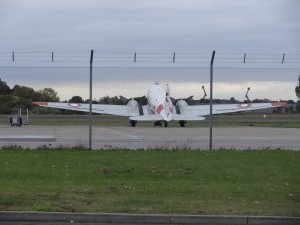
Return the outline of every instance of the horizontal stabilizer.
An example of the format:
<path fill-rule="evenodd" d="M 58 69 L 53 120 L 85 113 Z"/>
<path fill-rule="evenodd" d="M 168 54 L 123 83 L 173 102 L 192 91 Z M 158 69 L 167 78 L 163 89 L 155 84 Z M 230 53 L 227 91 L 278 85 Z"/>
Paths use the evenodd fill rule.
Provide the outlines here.
<path fill-rule="evenodd" d="M 139 116 L 135 116 L 129 117 L 130 120 L 143 121 L 154 121 L 163 120 L 163 117 L 161 115 L 157 114 L 152 114 L 154 115 L 147 115 Z"/>
<path fill-rule="evenodd" d="M 173 116 L 172 114 L 172 119 L 175 120 L 179 120 L 177 121 L 181 120 L 194 121 L 205 120 L 205 118 L 201 116 L 187 115 L 182 115 L 174 114 Z"/>
<path fill-rule="evenodd" d="M 130 120 L 143 121 L 154 121 L 163 120 L 163 117 L 157 114 L 152 114 L 154 115 L 135 116 L 129 118 Z M 175 120 L 177 121 L 182 120 L 186 120 L 190 121 L 192 120 L 194 121 L 205 120 L 205 118 L 200 116 L 187 115 L 189 116 L 173 114 L 171 117 L 171 120 Z"/>

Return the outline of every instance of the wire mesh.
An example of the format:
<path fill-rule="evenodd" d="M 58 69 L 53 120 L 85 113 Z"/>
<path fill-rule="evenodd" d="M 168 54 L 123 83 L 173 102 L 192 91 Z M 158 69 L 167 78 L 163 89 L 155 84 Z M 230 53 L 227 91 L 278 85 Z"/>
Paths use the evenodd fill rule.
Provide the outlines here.
<path fill-rule="evenodd" d="M 1 91 L 0 90 L 1 146 L 14 145 L 25 147 L 56 147 L 60 146 L 71 147 L 88 147 L 88 113 L 62 109 L 47 108 L 35 105 L 31 102 L 61 102 L 79 104 L 88 104 L 89 96 L 89 82 L 90 68 L 86 66 L 39 66 L 35 64 L 31 67 L 14 65 L 0 67 Z M 261 110 L 213 115 L 213 149 L 250 149 L 275 148 L 300 150 L 300 114 L 296 112 L 297 99 L 295 89 L 300 72 L 299 68 L 249 68 L 241 67 L 214 67 L 213 98 L 213 104 L 243 104 L 249 100 L 253 103 L 272 102 L 284 101 L 288 104 L 284 107 L 270 108 Z M 150 63 L 153 59 L 172 64 L 164 66 L 137 64 L 129 66 L 111 66 L 101 67 L 96 64 L 93 68 L 93 104 L 112 104 L 125 105 L 128 99 L 145 96 L 151 84 L 158 82 L 162 85 L 169 84 L 171 91 L 171 96 L 175 99 L 185 99 L 189 105 L 195 106 L 199 105 L 204 106 L 209 104 L 209 96 L 204 98 L 204 90 L 209 94 L 210 80 L 210 67 L 187 66 L 186 63 L 194 61 L 209 63 L 208 54 L 163 53 L 159 55 L 126 53 L 106 53 L 102 55 L 96 52 L 94 61 L 117 59 L 121 61 L 130 58 L 133 62 L 136 55 L 136 62 Z M 174 149 L 209 149 L 209 114 L 202 115 L 207 119 L 199 121 L 187 121 L 186 127 L 180 127 L 179 121 L 170 121 L 167 127 L 154 127 L 156 121 L 138 121 L 136 127 L 130 127 L 129 118 L 116 115 L 93 114 L 93 135 L 92 140 L 94 149 L 109 148 L 151 149 L 155 148 Z M 216 59 L 217 64 L 223 61 L 222 57 L 226 58 L 227 63 L 239 61 L 244 54 L 221 54 Z M 10 125 L 10 118 L 21 114 L 25 125 L 17 127 Z M 64 61 L 63 56 L 74 62 L 68 53 L 55 53 L 53 62 Z M 21 59 L 30 60 L 33 53 L 21 55 L 15 53 L 15 60 Z M 88 53 L 77 53 L 75 58 L 82 57 L 83 62 L 89 62 Z M 49 53 L 34 53 L 40 60 L 49 59 Z M 278 60 L 280 55 L 269 55 L 268 60 Z M 11 53 L 1 53 L 3 61 L 8 57 L 12 57 Z M 251 58 L 247 55 L 245 60 L 249 62 Z M 250 86 L 250 91 L 245 95 Z M 228 55 L 233 57 L 228 59 Z"/>

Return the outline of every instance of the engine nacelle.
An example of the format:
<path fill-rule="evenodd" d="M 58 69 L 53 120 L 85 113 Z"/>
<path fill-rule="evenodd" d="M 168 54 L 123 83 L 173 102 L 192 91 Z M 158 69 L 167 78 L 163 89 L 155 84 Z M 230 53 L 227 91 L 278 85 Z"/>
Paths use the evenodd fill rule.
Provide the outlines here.
<path fill-rule="evenodd" d="M 133 99 L 129 99 L 126 104 L 127 105 L 133 108 L 134 109 L 138 107 L 139 105 L 139 103 L 136 99 L 132 98 Z"/>
<path fill-rule="evenodd" d="M 187 101 L 183 99 L 179 99 L 175 102 L 175 106 L 180 108 L 181 109 L 185 109 L 188 105 Z"/>
<path fill-rule="evenodd" d="M 187 101 L 184 99 L 179 99 L 175 101 L 175 106 L 176 114 L 181 114 L 188 105 Z"/>

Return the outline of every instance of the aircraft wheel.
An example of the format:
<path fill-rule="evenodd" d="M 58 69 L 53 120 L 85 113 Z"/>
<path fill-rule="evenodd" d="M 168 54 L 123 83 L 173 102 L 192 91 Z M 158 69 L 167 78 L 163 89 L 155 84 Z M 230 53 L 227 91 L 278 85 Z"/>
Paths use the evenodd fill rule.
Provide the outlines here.
<path fill-rule="evenodd" d="M 179 121 L 180 127 L 185 127 L 186 121 L 182 120 L 183 121 Z"/>
<path fill-rule="evenodd" d="M 161 121 L 157 121 L 154 123 L 154 127 L 160 126 L 161 128 L 162 126 Z"/>
<path fill-rule="evenodd" d="M 129 122 L 131 126 L 131 127 L 135 127 L 137 122 L 136 120 L 130 120 L 130 122 Z"/>
<path fill-rule="evenodd" d="M 164 123 L 165 128 L 166 127 L 168 127 L 168 122 L 166 120 Z"/>

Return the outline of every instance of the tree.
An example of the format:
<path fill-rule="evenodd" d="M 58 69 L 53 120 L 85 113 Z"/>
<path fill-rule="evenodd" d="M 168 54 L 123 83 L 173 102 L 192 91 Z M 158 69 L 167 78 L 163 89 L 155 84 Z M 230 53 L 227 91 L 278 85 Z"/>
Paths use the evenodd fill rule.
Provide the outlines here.
<path fill-rule="evenodd" d="M 296 111 L 299 111 L 300 113 L 300 100 L 299 100 L 296 105 L 296 108 L 295 106 Z"/>
<path fill-rule="evenodd" d="M 10 87 L 5 82 L 0 79 L 0 113 L 6 114 L 10 114 L 17 108 L 27 108 L 32 111 L 33 107 L 34 107 L 32 103 L 34 101 L 45 101 L 49 102 L 54 101 L 59 101 L 59 97 L 57 96 L 57 92 L 50 88 L 45 88 L 42 90 L 36 92 L 33 88 L 19 85 L 15 85 L 11 90 Z M 52 110 L 51 113 L 53 113 Z"/>
<path fill-rule="evenodd" d="M 230 103 L 237 103 L 238 101 L 233 97 L 230 98 Z"/>
<path fill-rule="evenodd" d="M 108 96 L 106 96 L 101 98 L 100 97 L 99 102 L 101 104 L 110 104 L 110 97 Z"/>
<path fill-rule="evenodd" d="M 123 105 L 124 103 L 124 101 L 119 97 L 116 96 L 112 97 L 107 96 L 100 98 L 99 103 L 102 104 L 110 104 L 119 105 Z"/>
<path fill-rule="evenodd" d="M 57 92 L 51 88 L 44 88 L 43 90 L 39 90 L 38 92 L 41 96 L 39 97 L 41 97 L 40 101 L 51 102 L 56 102 L 60 101 L 60 97 L 59 99 Z"/>
<path fill-rule="evenodd" d="M 29 87 L 23 86 L 15 85 L 13 89 L 12 90 L 12 95 L 17 96 L 23 98 L 29 98 L 33 99 L 31 98 L 33 97 L 35 93 L 34 89 Z"/>
<path fill-rule="evenodd" d="M 0 95 L 6 95 L 11 93 L 11 89 L 10 88 L 7 84 L 7 83 L 3 81 L 0 79 Z"/>
<path fill-rule="evenodd" d="M 21 108 L 26 107 L 24 108 L 32 109 L 33 106 L 31 102 L 35 100 L 36 93 L 33 88 L 28 87 L 24 86 L 15 85 L 13 89 L 12 90 L 11 97 L 12 95 L 13 107 L 16 108 Z"/>
<path fill-rule="evenodd" d="M 70 99 L 69 100 L 68 102 L 71 103 L 82 103 L 85 101 L 81 98 L 83 97 L 78 96 L 74 96 Z"/>
<path fill-rule="evenodd" d="M 221 104 L 222 103 L 221 99 L 214 99 L 214 102 L 217 104 Z"/>
<path fill-rule="evenodd" d="M 11 95 L 0 95 L 0 113 L 7 114 L 11 114 L 13 111 L 14 106 L 13 103 L 13 99 Z"/>
<path fill-rule="evenodd" d="M 271 100 L 264 98 L 266 99 L 255 99 L 251 102 L 256 103 L 270 103 L 271 101 Z"/>

